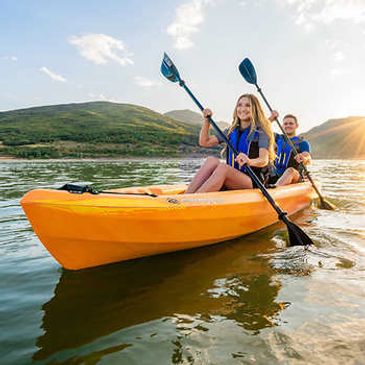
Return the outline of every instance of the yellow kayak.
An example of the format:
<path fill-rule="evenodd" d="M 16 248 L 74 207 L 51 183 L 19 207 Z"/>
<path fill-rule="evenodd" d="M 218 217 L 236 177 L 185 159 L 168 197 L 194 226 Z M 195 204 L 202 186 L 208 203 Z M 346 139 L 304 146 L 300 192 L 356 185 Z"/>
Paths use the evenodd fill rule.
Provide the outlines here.
<path fill-rule="evenodd" d="M 75 194 L 62 190 L 39 189 L 28 192 L 21 200 L 21 204 L 36 234 L 53 257 L 66 269 L 77 270 L 140 257 L 193 248 L 224 241 L 257 231 L 278 221 L 277 214 L 258 189 L 226 191 L 196 194 L 183 194 L 186 185 L 159 185 L 153 186 L 116 189 L 107 194 Z M 309 205 L 314 197 L 314 191 L 309 183 L 300 183 L 269 190 L 272 196 L 281 208 L 291 214 L 298 212 Z"/>

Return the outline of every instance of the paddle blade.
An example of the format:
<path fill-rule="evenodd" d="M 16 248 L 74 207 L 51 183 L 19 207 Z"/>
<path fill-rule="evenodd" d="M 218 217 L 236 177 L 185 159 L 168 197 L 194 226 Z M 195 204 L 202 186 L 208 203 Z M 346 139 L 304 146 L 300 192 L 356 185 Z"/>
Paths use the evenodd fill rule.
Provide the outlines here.
<path fill-rule="evenodd" d="M 176 67 L 172 61 L 166 53 L 164 53 L 164 55 L 161 66 L 161 72 L 165 78 L 166 77 L 169 81 L 174 82 L 179 82 L 181 79 L 178 71 Z"/>
<path fill-rule="evenodd" d="M 336 207 L 331 203 L 322 198 L 321 200 L 320 198 L 320 207 L 321 209 L 330 210 L 336 210 Z"/>
<path fill-rule="evenodd" d="M 244 79 L 249 83 L 252 84 L 256 85 L 257 83 L 257 78 L 255 69 L 253 65 L 249 59 L 247 58 L 245 58 L 241 63 L 239 66 L 239 70 Z"/>
<path fill-rule="evenodd" d="M 297 245 L 307 246 L 313 244 L 313 242 L 309 236 L 299 227 L 288 219 L 285 219 L 284 223 L 286 223 L 289 235 L 289 242 L 290 246 L 299 246 Z"/>

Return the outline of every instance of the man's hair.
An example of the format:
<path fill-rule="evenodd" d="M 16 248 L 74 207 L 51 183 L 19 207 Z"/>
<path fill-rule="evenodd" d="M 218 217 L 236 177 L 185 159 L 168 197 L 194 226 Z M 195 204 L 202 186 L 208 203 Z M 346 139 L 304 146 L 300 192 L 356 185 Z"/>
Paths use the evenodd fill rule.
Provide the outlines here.
<path fill-rule="evenodd" d="M 292 114 L 288 114 L 284 116 L 283 120 L 287 118 L 293 118 L 294 119 L 296 124 L 298 125 L 298 122 L 297 117 Z"/>

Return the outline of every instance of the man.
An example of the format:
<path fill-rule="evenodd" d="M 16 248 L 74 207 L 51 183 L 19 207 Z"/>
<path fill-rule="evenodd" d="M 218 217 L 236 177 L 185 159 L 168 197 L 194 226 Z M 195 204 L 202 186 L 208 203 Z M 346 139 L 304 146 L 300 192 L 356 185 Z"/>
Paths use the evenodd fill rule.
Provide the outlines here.
<path fill-rule="evenodd" d="M 270 177 L 268 182 L 270 187 L 282 186 L 300 182 L 302 178 L 301 173 L 301 168 L 300 163 L 306 165 L 311 162 L 310 147 L 309 143 L 305 140 L 297 136 L 296 135 L 296 131 L 299 125 L 296 116 L 289 114 L 283 118 L 283 129 L 294 145 L 298 153 L 296 156 L 291 147 L 287 142 L 285 136 L 281 134 L 276 134 L 277 153 L 277 157 L 275 161 L 275 172 Z M 275 111 L 269 119 L 272 121 L 276 119 L 277 114 Z"/>

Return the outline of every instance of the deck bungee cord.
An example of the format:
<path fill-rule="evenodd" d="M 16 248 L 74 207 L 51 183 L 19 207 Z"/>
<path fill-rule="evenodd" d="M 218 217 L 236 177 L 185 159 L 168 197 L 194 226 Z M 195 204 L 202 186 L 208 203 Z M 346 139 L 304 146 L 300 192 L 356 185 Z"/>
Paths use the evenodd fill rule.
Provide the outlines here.
<path fill-rule="evenodd" d="M 89 193 L 95 195 L 102 194 L 129 195 L 133 195 L 137 196 L 139 195 L 143 196 L 158 197 L 158 195 L 153 193 L 145 192 L 141 193 L 121 192 L 117 192 L 101 190 L 97 190 L 97 189 L 90 185 L 84 185 L 70 184 L 68 183 L 57 189 L 58 190 L 62 190 L 66 191 L 70 193 L 77 194 Z"/>

